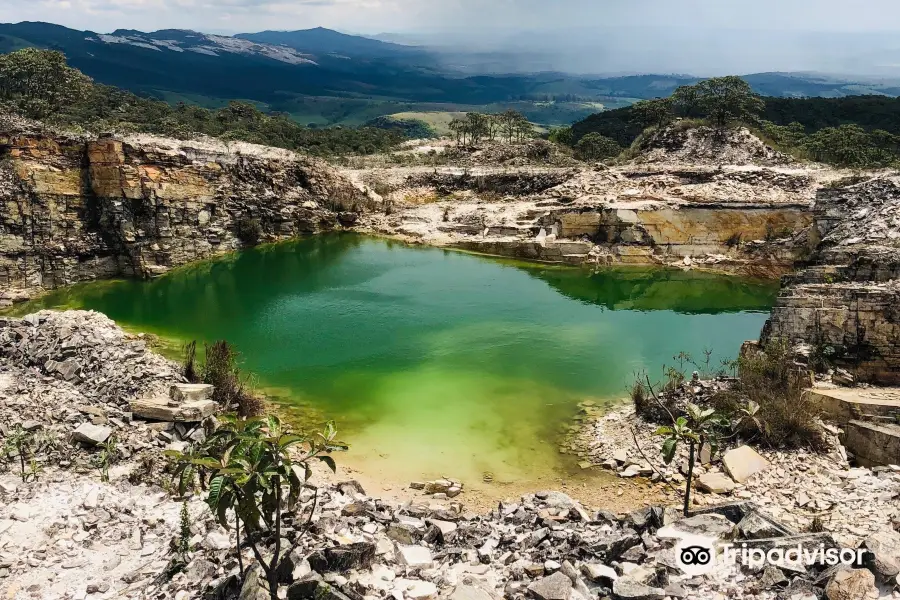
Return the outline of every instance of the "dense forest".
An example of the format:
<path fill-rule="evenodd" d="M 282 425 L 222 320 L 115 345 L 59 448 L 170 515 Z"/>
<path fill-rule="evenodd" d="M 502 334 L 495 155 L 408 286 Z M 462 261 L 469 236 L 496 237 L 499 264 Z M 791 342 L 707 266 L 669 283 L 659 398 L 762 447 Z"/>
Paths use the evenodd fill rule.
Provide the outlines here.
<path fill-rule="evenodd" d="M 217 111 L 181 102 L 175 105 L 142 97 L 117 88 L 96 83 L 76 69 L 67 65 L 64 55 L 55 51 L 28 48 L 0 56 L 0 103 L 9 111 L 54 125 L 76 130 L 128 132 L 145 132 L 185 139 L 196 133 L 298 150 L 321 156 L 376 153 L 386 151 L 406 138 L 401 130 L 375 127 L 318 129 L 303 127 L 284 114 L 262 112 L 253 103 L 233 101 Z"/>
<path fill-rule="evenodd" d="M 792 98 L 762 97 L 765 106 L 761 114 L 762 119 L 783 127 L 794 122 L 802 124 L 806 133 L 813 133 L 824 128 L 849 124 L 858 125 L 867 130 L 881 130 L 900 135 L 900 98 L 877 95 L 867 95 L 838 98 Z M 632 143 L 642 131 L 641 124 L 634 120 L 634 107 L 626 107 L 618 109 L 596 113 L 572 125 L 572 131 L 576 140 L 591 132 L 595 132 L 611 138 L 626 146 Z"/>

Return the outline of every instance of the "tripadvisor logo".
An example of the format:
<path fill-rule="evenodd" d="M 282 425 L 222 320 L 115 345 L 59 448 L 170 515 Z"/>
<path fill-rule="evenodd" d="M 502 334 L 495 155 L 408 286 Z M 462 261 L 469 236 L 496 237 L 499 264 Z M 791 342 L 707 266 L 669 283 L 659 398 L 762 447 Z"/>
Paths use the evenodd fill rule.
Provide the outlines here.
<path fill-rule="evenodd" d="M 839 564 L 855 567 L 863 566 L 866 550 L 862 549 L 827 547 L 823 543 L 813 546 L 807 546 L 801 543 L 789 546 L 769 548 L 755 547 L 751 544 L 718 543 L 715 539 L 697 536 L 689 536 L 680 540 L 675 549 L 678 565 L 685 574 L 692 576 L 707 574 L 713 571 L 717 564 L 730 565 L 739 564 L 748 566 L 753 569 L 759 569 L 766 565 L 782 566 L 787 565 L 795 565 L 831 567 Z"/>
<path fill-rule="evenodd" d="M 687 575 L 694 576 L 706 574 L 714 570 L 717 562 L 716 539 L 700 536 L 686 536 L 679 541 L 674 550 L 679 568 Z"/>

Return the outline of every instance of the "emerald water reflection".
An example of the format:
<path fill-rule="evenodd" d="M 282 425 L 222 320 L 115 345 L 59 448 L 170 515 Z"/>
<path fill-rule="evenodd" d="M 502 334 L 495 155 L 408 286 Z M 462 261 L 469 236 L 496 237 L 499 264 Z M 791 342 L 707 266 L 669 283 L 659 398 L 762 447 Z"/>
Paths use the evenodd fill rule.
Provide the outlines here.
<path fill-rule="evenodd" d="M 524 264 L 346 234 L 322 236 L 260 248 L 182 269 L 156 280 L 99 282 L 60 290 L 15 311 L 25 313 L 42 307 L 94 309 L 127 326 L 180 341 L 228 339 L 241 351 L 245 366 L 300 419 L 336 418 L 343 437 L 353 445 L 350 460 L 398 478 L 448 474 L 479 479 L 482 471 L 492 471 L 497 479 L 537 478 L 562 466 L 553 441 L 581 401 L 610 402 L 621 398 L 632 372 L 642 368 L 657 370 L 682 349 L 700 355 L 704 347 L 715 350 L 714 361 L 735 355 L 742 341 L 757 337 L 778 287 L 771 283 L 676 270 L 618 269 L 597 272 Z"/>

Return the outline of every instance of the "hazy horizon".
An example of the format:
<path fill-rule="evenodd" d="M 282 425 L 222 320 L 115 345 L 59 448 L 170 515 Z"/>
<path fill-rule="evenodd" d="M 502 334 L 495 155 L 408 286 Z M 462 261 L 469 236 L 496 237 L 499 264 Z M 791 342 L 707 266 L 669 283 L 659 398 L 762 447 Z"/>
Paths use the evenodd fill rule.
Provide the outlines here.
<path fill-rule="evenodd" d="M 625 5 L 594 0 L 559 0 L 552 5 L 536 0 L 495 0 L 489 3 L 469 0 L 426 1 L 422 0 L 84 0 L 0 0 L 4 22 L 44 21 L 105 34 L 117 29 L 190 29 L 219 35 L 260 31 L 307 29 L 320 26 L 348 33 L 437 47 L 454 55 L 503 53 L 497 65 L 512 71 L 562 71 L 574 73 L 682 73 L 701 76 L 772 71 L 802 71 L 864 76 L 896 76 L 900 71 L 900 4 L 886 0 L 864 0 L 865 9 L 835 0 L 806 1 L 790 0 L 735 0 L 726 4 L 718 0 L 637 0 Z M 478 15 L 478 25 L 471 25 L 473 15 Z"/>

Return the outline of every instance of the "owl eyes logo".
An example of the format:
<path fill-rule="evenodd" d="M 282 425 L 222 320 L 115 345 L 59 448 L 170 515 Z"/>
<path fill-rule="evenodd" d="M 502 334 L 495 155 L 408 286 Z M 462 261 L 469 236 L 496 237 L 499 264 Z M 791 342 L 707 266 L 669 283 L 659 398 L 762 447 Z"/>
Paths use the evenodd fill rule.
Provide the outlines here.
<path fill-rule="evenodd" d="M 682 564 L 688 566 L 704 566 L 709 564 L 712 558 L 712 554 L 710 549 L 702 546 L 694 545 L 681 548 L 680 551 L 679 558 Z"/>
<path fill-rule="evenodd" d="M 715 569 L 717 557 L 715 547 L 716 540 L 700 536 L 688 536 L 680 541 L 673 550 L 679 568 L 686 574 L 692 576 L 707 574 Z"/>

